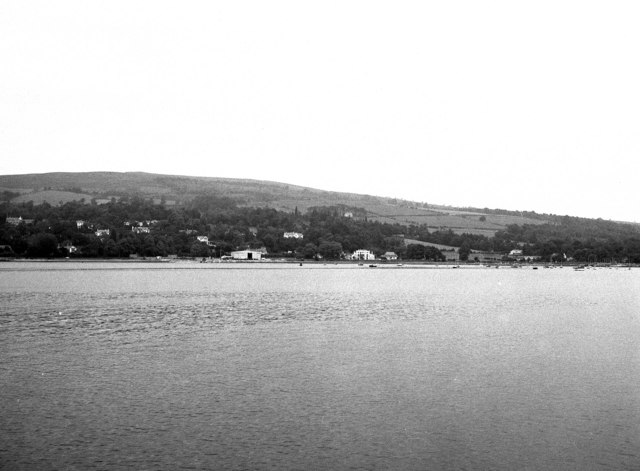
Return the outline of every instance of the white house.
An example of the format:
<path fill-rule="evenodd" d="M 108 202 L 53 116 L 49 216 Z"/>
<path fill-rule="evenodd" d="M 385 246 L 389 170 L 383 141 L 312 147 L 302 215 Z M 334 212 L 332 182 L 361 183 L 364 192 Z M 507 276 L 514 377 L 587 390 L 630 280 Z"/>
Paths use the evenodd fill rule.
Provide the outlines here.
<path fill-rule="evenodd" d="M 150 228 L 145 226 L 132 226 L 132 231 L 136 233 L 150 233 Z"/>
<path fill-rule="evenodd" d="M 210 247 L 215 247 L 216 245 L 213 241 L 209 241 L 208 236 L 197 236 L 197 238 L 198 242 L 205 243 Z"/>
<path fill-rule="evenodd" d="M 298 232 L 285 232 L 283 236 L 284 238 L 288 238 L 303 239 L 303 234 Z"/>
<path fill-rule="evenodd" d="M 375 254 L 372 252 L 368 250 L 363 249 L 359 249 L 354 252 L 351 257 L 352 260 L 375 260 Z"/>
<path fill-rule="evenodd" d="M 261 260 L 263 253 L 258 250 L 244 250 L 240 251 L 235 251 L 231 252 L 231 257 L 235 260 Z"/>
<path fill-rule="evenodd" d="M 73 254 L 78 252 L 78 251 L 77 247 L 74 246 L 71 241 L 66 241 L 61 245 L 59 245 L 59 249 L 60 247 L 66 250 L 69 254 Z"/>
<path fill-rule="evenodd" d="M 24 219 L 20 216 L 18 217 L 7 217 L 6 219 L 6 223 L 12 225 L 17 226 L 22 223 L 27 224 L 33 224 L 34 219 Z"/>
<path fill-rule="evenodd" d="M 523 254 L 523 250 L 519 249 L 514 249 L 510 251 L 509 256 L 512 257 L 521 257 Z"/>
<path fill-rule="evenodd" d="M 110 234 L 110 229 L 98 229 L 95 233 L 96 236 L 98 237 L 109 236 Z"/>

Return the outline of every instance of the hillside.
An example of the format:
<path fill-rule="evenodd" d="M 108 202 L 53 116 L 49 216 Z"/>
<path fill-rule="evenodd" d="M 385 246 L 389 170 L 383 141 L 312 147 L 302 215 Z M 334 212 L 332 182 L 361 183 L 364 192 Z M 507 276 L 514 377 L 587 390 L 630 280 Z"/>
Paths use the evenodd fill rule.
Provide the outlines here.
<path fill-rule="evenodd" d="M 432 231 L 447 229 L 459 234 L 465 233 L 490 236 L 512 224 L 544 224 L 552 221 L 551 217 L 537 214 L 467 208 L 456 208 L 394 199 L 368 195 L 334 192 L 269 181 L 205 177 L 174 176 L 145 173 L 90 172 L 86 173 L 55 173 L 0 176 L 0 189 L 3 193 L 3 200 L 15 203 L 32 201 L 37 205 L 45 201 L 54 206 L 75 200 L 89 204 L 93 198 L 98 203 L 135 195 L 170 205 L 185 205 L 197 196 L 210 195 L 227 197 L 246 207 L 267 207 L 289 212 L 299 211 L 304 212 L 311 207 L 324 206 L 344 206 L 346 210 L 357 210 L 354 214 L 372 221 L 406 225 L 425 225 Z"/>
<path fill-rule="evenodd" d="M 456 248 L 455 259 L 500 260 L 513 250 L 525 257 L 535 257 L 548 261 L 574 260 L 580 262 L 605 261 L 609 263 L 628 261 L 640 264 L 640 225 L 574 217 L 512 212 L 492 209 L 454 208 L 366 195 L 331 192 L 280 183 L 250 180 L 170 176 L 139 173 L 57 173 L 40 175 L 0 176 L 0 212 L 6 217 L 0 223 L 0 244 L 3 252 L 25 257 L 79 255 L 86 257 L 126 257 L 137 254 L 145 256 L 222 256 L 236 250 L 265 248 L 271 256 L 338 259 L 363 248 L 379 256 L 391 250 L 404 260 L 451 260 L 451 247 Z M 290 239 L 291 232 L 300 235 Z"/>

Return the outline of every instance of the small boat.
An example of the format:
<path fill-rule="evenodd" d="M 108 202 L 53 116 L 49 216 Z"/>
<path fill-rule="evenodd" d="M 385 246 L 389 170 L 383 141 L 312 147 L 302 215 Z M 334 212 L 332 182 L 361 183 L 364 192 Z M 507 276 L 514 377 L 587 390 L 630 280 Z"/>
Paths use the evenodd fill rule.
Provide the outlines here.
<path fill-rule="evenodd" d="M 374 268 L 378 266 L 375 264 L 370 264 L 369 266 L 370 268 Z"/>

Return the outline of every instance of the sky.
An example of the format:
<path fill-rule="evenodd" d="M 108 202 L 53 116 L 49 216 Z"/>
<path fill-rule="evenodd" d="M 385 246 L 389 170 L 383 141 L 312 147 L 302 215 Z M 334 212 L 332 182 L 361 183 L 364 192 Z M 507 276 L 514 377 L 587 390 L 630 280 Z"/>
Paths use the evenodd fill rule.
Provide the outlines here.
<path fill-rule="evenodd" d="M 640 2 L 631 1 L 388 1 L 119 1 L 0 1 L 0 174 L 101 171 L 141 171 L 166 174 L 269 180 L 323 189 L 385 196 L 435 204 L 496 208 L 640 222 L 640 192 L 636 189 L 640 163 Z"/>

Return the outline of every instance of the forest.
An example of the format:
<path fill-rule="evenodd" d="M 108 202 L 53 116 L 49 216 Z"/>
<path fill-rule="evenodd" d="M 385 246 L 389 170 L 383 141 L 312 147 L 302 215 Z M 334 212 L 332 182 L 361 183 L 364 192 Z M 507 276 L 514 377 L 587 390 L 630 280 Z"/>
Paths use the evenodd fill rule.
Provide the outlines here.
<path fill-rule="evenodd" d="M 234 250 L 265 248 L 269 257 L 336 260 L 358 249 L 372 250 L 377 256 L 394 251 L 401 259 L 444 260 L 444 255 L 436 248 L 405 244 L 407 239 L 458 247 L 461 260 L 471 259 L 471 250 L 508 254 L 511 249 L 521 249 L 524 255 L 540 257 L 544 261 L 571 259 L 580 262 L 640 263 L 640 232 L 637 225 L 571 217 L 554 217 L 551 223 L 532 225 L 511 225 L 491 237 L 471 234 L 458 234 L 450 230 L 429 231 L 425 225 L 390 224 L 367 220 L 366 213 L 362 208 L 350 208 L 343 205 L 310 207 L 304 213 L 278 211 L 272 208 L 242 206 L 234 199 L 213 195 L 202 195 L 181 206 L 171 206 L 138 196 L 115 198 L 105 204 L 70 202 L 57 206 L 28 203 L 14 204 L 7 202 L 0 204 L 0 209 L 6 218 L 0 225 L 0 255 L 7 257 L 48 258 L 57 257 L 78 257 L 125 258 L 135 255 L 143 257 L 222 257 Z M 285 238 L 284 232 L 302 233 L 304 238 Z"/>

